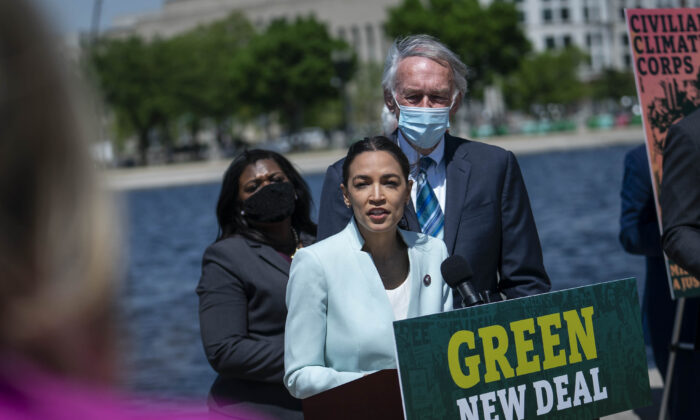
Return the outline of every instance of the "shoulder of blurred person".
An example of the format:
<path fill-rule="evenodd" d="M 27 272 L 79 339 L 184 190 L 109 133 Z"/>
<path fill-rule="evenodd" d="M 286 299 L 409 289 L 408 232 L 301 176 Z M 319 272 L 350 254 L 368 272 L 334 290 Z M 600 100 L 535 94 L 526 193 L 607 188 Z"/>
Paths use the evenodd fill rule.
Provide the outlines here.
<path fill-rule="evenodd" d="M 6 354 L 0 361 L 0 419 L 27 420 L 152 420 L 202 420 L 209 417 L 202 413 L 201 406 L 186 402 L 173 403 L 166 405 L 142 399 L 132 399 L 115 391 L 109 387 L 89 383 L 52 374 L 23 358 Z M 246 419 L 255 420 L 256 416 L 243 414 Z"/>
<path fill-rule="evenodd" d="M 663 232 L 662 238 L 664 250 L 671 259 L 696 277 L 700 276 L 700 164 L 700 108 L 671 127 L 667 135 L 663 155 L 663 171 L 660 198 Z"/>

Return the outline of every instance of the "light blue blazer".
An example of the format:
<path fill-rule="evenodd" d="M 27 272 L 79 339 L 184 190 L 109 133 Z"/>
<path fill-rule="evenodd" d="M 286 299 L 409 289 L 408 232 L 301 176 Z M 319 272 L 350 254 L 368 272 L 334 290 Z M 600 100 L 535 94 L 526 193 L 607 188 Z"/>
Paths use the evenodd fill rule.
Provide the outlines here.
<path fill-rule="evenodd" d="M 359 378 L 368 373 L 383 369 L 396 368 L 393 325 L 394 315 L 384 287 L 370 255 L 361 250 L 364 241 L 352 217 L 346 228 L 337 234 L 297 252 L 292 263 L 286 295 L 287 314 L 285 334 L 285 368 L 284 383 L 294 397 L 305 398 Z M 452 291 L 442 279 L 440 265 L 448 255 L 444 241 L 422 234 L 398 229 L 407 246 L 410 265 L 410 300 L 408 310 L 408 318 L 452 310 L 453 306 Z"/>

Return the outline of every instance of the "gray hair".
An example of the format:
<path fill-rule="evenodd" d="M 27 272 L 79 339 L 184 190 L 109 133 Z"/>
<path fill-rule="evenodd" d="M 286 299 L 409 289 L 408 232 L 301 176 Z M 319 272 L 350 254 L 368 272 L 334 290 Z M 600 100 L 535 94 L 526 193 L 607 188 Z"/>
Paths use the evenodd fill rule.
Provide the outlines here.
<path fill-rule="evenodd" d="M 391 92 L 394 90 L 396 81 L 396 71 L 401 60 L 409 57 L 416 56 L 428 58 L 442 64 L 446 63 L 452 72 L 454 84 L 463 97 L 467 90 L 467 83 L 466 79 L 467 67 L 454 52 L 438 40 L 430 35 L 421 34 L 408 36 L 404 38 L 397 38 L 392 45 L 387 55 L 382 78 L 382 86 L 385 92 Z"/>

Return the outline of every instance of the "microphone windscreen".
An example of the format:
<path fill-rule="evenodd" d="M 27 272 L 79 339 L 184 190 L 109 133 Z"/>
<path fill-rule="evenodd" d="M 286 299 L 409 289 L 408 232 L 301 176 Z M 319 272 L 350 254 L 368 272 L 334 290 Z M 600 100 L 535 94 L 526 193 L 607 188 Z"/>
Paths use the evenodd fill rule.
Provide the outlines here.
<path fill-rule="evenodd" d="M 441 265 L 441 271 L 443 278 L 448 285 L 453 288 L 464 281 L 472 279 L 473 273 L 469 264 L 462 256 L 456 255 L 452 255 L 444 260 Z"/>

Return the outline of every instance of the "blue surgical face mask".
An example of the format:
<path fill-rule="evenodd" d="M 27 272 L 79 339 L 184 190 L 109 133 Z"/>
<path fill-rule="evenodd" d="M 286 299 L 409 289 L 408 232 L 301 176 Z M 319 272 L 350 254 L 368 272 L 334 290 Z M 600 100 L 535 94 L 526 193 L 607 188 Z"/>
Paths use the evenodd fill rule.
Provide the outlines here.
<path fill-rule="evenodd" d="M 449 119 L 451 110 L 454 100 L 449 107 L 435 108 L 413 107 L 399 105 L 394 94 L 394 99 L 400 110 L 398 127 L 405 139 L 418 148 L 423 149 L 430 149 L 437 145 L 446 131 L 450 126 Z"/>

